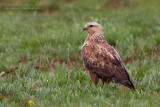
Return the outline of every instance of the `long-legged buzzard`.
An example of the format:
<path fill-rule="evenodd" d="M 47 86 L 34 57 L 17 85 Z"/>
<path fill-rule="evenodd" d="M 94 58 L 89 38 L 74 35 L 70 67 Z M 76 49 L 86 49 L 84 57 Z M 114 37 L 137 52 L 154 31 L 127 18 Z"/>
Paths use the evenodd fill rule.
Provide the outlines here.
<path fill-rule="evenodd" d="M 105 38 L 102 33 L 102 29 L 100 24 L 93 22 L 89 22 L 91 23 L 86 24 L 83 30 L 86 30 L 88 33 L 88 35 L 82 47 L 81 53 L 83 61 L 83 65 L 87 74 L 90 75 L 92 83 L 96 86 L 100 78 L 102 81 L 102 89 L 104 84 L 105 83 L 109 84 L 107 83 L 113 82 L 117 83 L 123 86 L 124 88 L 131 89 L 135 90 L 135 88 L 131 81 L 126 68 L 119 55 L 115 49 L 107 43 L 106 39 Z"/>

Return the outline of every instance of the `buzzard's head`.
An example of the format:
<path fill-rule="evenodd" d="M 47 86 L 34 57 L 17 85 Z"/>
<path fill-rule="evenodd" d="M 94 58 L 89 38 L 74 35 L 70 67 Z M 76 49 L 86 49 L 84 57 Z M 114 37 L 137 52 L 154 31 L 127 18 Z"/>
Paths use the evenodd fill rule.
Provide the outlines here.
<path fill-rule="evenodd" d="M 85 29 L 88 33 L 89 34 L 90 34 L 102 33 L 102 30 L 101 25 L 95 22 L 89 22 L 91 23 L 87 23 L 83 29 L 83 32 Z"/>

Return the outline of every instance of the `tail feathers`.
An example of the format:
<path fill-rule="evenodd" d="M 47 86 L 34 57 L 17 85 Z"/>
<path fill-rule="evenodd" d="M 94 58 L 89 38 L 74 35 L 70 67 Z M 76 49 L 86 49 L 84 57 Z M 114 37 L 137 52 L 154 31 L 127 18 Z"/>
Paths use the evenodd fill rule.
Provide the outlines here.
<path fill-rule="evenodd" d="M 124 87 L 128 87 L 130 89 L 135 90 L 135 88 L 133 84 L 130 80 L 130 78 L 126 70 L 125 72 L 123 71 L 124 72 L 120 71 L 122 72 L 115 72 L 113 79 L 116 83 L 118 83 Z"/>
<path fill-rule="evenodd" d="M 124 82 L 120 82 L 118 83 L 126 89 L 136 90 L 135 89 L 135 88 L 133 84 L 130 80 Z"/>
<path fill-rule="evenodd" d="M 126 89 L 128 90 L 132 89 L 130 90 L 135 90 L 135 88 L 133 84 L 130 80 L 131 79 L 125 80 L 121 80 L 121 81 L 115 78 L 113 78 L 113 80 L 114 82 L 119 84 Z"/>

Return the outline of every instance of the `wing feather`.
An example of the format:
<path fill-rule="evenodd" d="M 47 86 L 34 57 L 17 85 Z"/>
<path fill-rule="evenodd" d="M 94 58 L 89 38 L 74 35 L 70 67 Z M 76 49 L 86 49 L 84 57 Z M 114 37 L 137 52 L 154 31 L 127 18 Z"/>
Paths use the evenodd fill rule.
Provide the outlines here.
<path fill-rule="evenodd" d="M 115 59 L 111 52 L 108 51 L 108 49 L 101 46 L 97 44 L 91 45 L 84 45 L 86 46 L 82 48 L 82 52 L 81 53 L 83 58 L 83 62 L 88 70 L 92 72 L 94 72 L 101 77 L 105 77 L 107 78 L 112 77 L 116 69 L 116 66 L 115 65 L 118 64 Z M 114 63 L 114 66 L 113 64 Z"/>
<path fill-rule="evenodd" d="M 132 82 L 131 81 L 129 76 L 127 72 L 127 69 L 121 59 L 119 55 L 116 50 L 112 47 L 111 48 L 112 51 L 111 51 L 114 57 L 117 61 L 117 63 L 118 61 L 120 65 L 120 69 L 115 72 L 114 76 L 117 81 L 117 83 L 120 83 L 121 85 L 129 87 L 131 89 L 135 90 L 135 88 Z"/>
<path fill-rule="evenodd" d="M 81 54 L 83 58 L 83 62 L 85 66 L 89 71 L 89 72 L 93 72 L 97 74 L 99 77 L 104 79 L 104 80 L 109 78 L 113 78 L 114 81 L 121 84 L 134 89 L 134 87 L 129 78 L 129 76 L 127 72 L 127 70 L 122 61 L 120 57 L 114 48 L 109 45 L 110 44 L 104 43 L 106 44 L 91 44 L 85 45 L 82 49 Z"/>

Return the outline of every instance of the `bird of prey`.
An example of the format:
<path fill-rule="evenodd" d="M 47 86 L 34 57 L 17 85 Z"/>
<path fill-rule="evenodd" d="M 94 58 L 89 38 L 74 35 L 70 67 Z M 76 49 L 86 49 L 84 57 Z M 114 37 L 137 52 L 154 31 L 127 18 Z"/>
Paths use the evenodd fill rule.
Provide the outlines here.
<path fill-rule="evenodd" d="M 111 46 L 108 44 L 105 38 L 102 33 L 102 30 L 101 25 L 95 22 L 91 22 L 87 24 L 86 24 L 83 30 L 86 30 L 88 33 L 88 35 L 82 47 L 81 54 L 83 62 L 83 65 L 85 69 L 85 72 L 90 76 L 92 83 L 96 86 L 100 78 L 102 82 L 102 86 L 101 87 L 103 88 L 104 83 L 110 84 L 108 83 L 112 82 L 117 83 L 124 87 L 126 89 L 136 90 L 133 84 L 130 79 L 128 72 L 127 74 L 127 69 L 125 66 L 116 50 Z"/>

